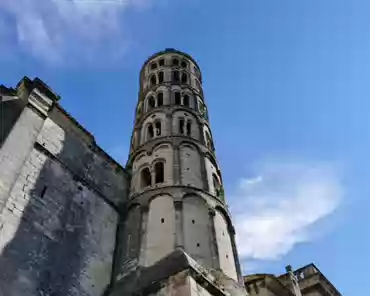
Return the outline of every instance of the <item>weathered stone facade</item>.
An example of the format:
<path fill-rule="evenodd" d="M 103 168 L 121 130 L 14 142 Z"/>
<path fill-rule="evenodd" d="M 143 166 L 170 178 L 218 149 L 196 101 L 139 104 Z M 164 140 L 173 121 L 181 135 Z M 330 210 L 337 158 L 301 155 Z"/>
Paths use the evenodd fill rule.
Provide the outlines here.
<path fill-rule="evenodd" d="M 1 112 L 0 173 L 0 295 L 8 296 L 43 295 L 102 295 L 110 282 L 115 244 L 116 230 L 119 219 L 118 211 L 120 204 L 126 201 L 129 177 L 126 171 L 97 146 L 92 136 L 86 131 L 57 104 L 58 97 L 50 91 L 46 85 L 36 78 L 33 82 L 25 77 L 18 85 L 16 90 L 2 88 Z"/>
<path fill-rule="evenodd" d="M 247 291 L 250 296 L 298 296 L 295 292 L 293 285 L 293 282 L 289 273 L 284 274 L 279 276 L 275 276 L 271 274 L 257 274 L 246 276 L 244 278 L 245 286 Z M 341 296 L 340 293 L 320 271 L 314 264 L 310 264 L 296 270 L 292 273 L 295 278 L 300 295 L 305 296 Z"/>

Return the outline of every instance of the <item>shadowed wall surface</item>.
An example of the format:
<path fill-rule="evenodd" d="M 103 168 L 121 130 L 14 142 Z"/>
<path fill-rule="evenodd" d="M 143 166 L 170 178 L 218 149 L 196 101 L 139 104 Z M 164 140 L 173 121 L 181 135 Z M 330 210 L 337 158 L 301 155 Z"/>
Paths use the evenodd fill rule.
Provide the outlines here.
<path fill-rule="evenodd" d="M 116 230 L 119 219 L 118 210 L 119 204 L 125 201 L 128 178 L 127 173 L 95 144 L 94 138 L 82 128 L 54 102 L 48 105 L 45 113 L 34 104 L 27 103 L 5 139 L 0 154 L 0 174 L 4 176 L 0 188 L 1 197 L 0 228 L 0 295 L 12 296 L 25 295 L 102 295 L 110 281 L 115 243 Z M 41 106 L 47 99 L 45 92 L 36 89 L 33 83 L 29 81 L 29 96 L 17 99 L 41 102 Z M 18 163 L 17 172 L 10 167 Z"/>

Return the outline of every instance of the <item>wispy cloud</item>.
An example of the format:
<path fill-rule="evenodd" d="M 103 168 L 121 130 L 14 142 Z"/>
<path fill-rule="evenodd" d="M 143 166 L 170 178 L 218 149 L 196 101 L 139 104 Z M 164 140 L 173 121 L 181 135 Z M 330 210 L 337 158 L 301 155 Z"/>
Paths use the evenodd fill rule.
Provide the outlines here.
<path fill-rule="evenodd" d="M 299 243 L 310 241 L 317 230 L 321 220 L 334 212 L 340 204 L 343 194 L 343 190 L 338 172 L 333 167 L 324 164 L 300 163 L 265 163 L 256 167 L 256 178 L 242 178 L 238 184 L 237 193 L 231 199 L 231 207 L 237 231 L 237 243 L 241 258 L 245 260 L 274 260 L 291 251 L 294 246 Z"/>
<path fill-rule="evenodd" d="M 16 0 L 3 0 L 0 6 L 0 17 L 7 18 L 6 30 L 13 33 L 16 38 L 0 34 L 0 47 L 15 41 L 13 45 L 18 49 L 41 60 L 54 63 L 64 63 L 68 60 L 74 62 L 83 60 L 92 61 L 99 57 L 102 52 L 109 53 L 110 58 L 122 55 L 129 42 L 124 32 L 123 15 L 126 10 L 131 7 L 145 7 L 151 0 Z"/>

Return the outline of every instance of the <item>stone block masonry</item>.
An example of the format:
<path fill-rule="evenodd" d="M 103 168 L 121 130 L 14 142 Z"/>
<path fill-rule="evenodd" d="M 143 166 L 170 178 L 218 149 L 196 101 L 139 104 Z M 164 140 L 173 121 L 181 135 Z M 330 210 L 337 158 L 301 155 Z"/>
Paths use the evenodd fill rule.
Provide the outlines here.
<path fill-rule="evenodd" d="M 61 295 L 98 296 L 102 295 L 110 282 L 115 248 L 116 231 L 119 218 L 118 207 L 126 200 L 129 178 L 125 170 L 97 146 L 92 136 L 87 132 L 57 104 L 51 101 L 46 113 L 29 103 L 24 108 L 0 148 L 0 296 L 11 296 Z M 28 79 L 29 97 L 17 99 L 28 100 L 36 92 L 46 95 Z"/>

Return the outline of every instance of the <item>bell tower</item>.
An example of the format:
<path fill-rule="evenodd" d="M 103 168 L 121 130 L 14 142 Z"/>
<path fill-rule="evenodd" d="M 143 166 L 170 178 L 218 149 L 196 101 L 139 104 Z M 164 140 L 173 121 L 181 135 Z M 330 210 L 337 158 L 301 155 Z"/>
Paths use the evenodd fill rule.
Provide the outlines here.
<path fill-rule="evenodd" d="M 200 69 L 195 60 L 185 53 L 172 49 L 167 49 L 150 57 L 143 66 L 140 75 L 140 88 L 127 168 L 132 177 L 129 195 L 129 203 L 124 205 L 123 216 L 117 236 L 117 243 L 112 295 L 246 295 L 243 285 L 234 237 L 235 233 L 225 201 L 221 172 L 217 162 L 209 119 L 202 88 L 202 77 Z"/>

